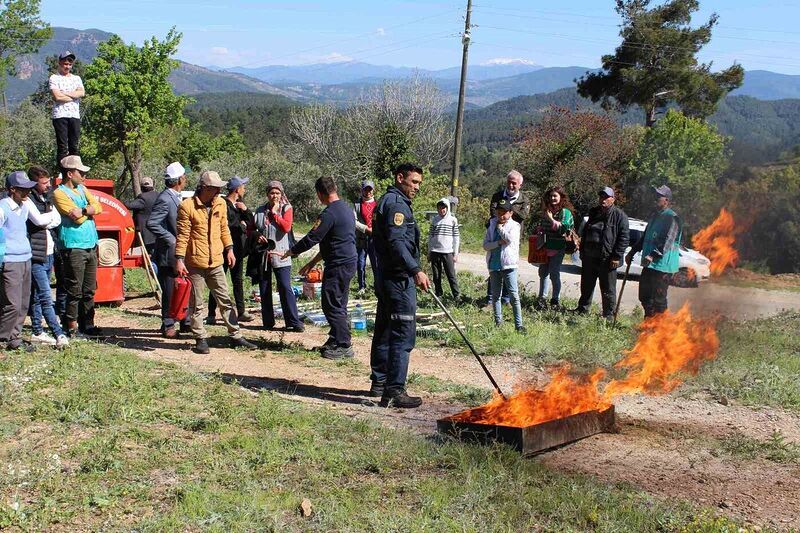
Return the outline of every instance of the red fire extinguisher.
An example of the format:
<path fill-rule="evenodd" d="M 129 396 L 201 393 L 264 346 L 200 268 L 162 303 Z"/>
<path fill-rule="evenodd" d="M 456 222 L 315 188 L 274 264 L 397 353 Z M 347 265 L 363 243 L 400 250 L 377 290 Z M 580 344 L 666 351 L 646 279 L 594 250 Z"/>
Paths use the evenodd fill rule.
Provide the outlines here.
<path fill-rule="evenodd" d="M 169 314 L 175 321 L 183 321 L 187 317 L 190 296 L 192 288 L 191 282 L 188 277 L 180 276 L 175 278 L 173 292 L 169 310 Z"/>

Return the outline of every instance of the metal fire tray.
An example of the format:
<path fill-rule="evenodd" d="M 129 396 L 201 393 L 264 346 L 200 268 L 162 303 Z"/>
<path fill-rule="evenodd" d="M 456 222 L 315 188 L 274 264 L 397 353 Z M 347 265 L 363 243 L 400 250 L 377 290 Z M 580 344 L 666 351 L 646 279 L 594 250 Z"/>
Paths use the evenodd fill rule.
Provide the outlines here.
<path fill-rule="evenodd" d="M 437 421 L 437 428 L 440 433 L 450 435 L 461 440 L 485 444 L 499 442 L 510 445 L 526 456 L 534 455 L 602 432 L 612 432 L 616 431 L 615 416 L 615 409 L 613 405 L 604 410 L 588 411 L 526 427 L 515 427 L 455 421 L 451 416 Z"/>

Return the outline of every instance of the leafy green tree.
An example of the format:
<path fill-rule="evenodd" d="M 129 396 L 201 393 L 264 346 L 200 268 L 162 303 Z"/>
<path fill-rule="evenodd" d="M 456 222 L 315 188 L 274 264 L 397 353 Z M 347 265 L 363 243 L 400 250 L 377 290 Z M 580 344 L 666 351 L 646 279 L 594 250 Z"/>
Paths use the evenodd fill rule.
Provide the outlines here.
<path fill-rule="evenodd" d="M 127 45 L 116 35 L 98 46 L 98 55 L 86 69 L 87 114 L 85 119 L 86 128 L 97 144 L 99 156 L 106 157 L 115 152 L 121 153 L 125 169 L 133 186 L 134 195 L 141 192 L 142 163 L 148 143 L 161 142 L 154 136 L 166 126 L 182 127 L 187 123 L 182 112 L 189 99 L 174 94 L 168 80 L 170 73 L 179 63 L 171 57 L 176 53 L 182 35 L 172 28 L 162 42 L 154 36 L 140 47 L 133 44 Z"/>
<path fill-rule="evenodd" d="M 25 170 L 32 164 L 48 165 L 55 160 L 55 144 L 53 140 L 53 132 L 50 114 L 42 107 L 34 105 L 27 98 L 15 109 L 8 114 L 0 114 L 0 176 L 5 176 L 12 171 Z"/>
<path fill-rule="evenodd" d="M 761 167 L 752 167 L 747 180 L 739 183 L 731 182 L 726 183 L 723 192 L 722 205 L 730 206 L 738 226 L 745 229 L 737 235 L 735 247 L 746 264 L 766 266 L 772 274 L 789 273 L 800 273 L 800 145 L 784 154 L 780 161 Z"/>
<path fill-rule="evenodd" d="M 40 6 L 40 0 L 1 0 L 0 5 L 0 90 L 4 90 L 7 75 L 16 76 L 16 61 L 18 55 L 36 52 L 52 36 L 52 30 L 49 25 L 39 18 Z"/>
<path fill-rule="evenodd" d="M 396 167 L 403 162 L 416 160 L 413 152 L 415 139 L 411 133 L 401 129 L 394 123 L 387 123 L 377 135 L 377 139 L 378 145 L 373 163 L 374 166 L 373 173 L 376 178 L 380 180 L 392 180 L 394 177 L 393 172 Z"/>
<path fill-rule="evenodd" d="M 648 190 L 652 186 L 658 186 L 665 183 L 673 190 L 673 200 L 677 205 L 689 231 L 695 231 L 707 223 L 716 214 L 718 190 L 717 183 L 728 164 L 728 156 L 725 145 L 726 138 L 717 133 L 716 129 L 699 119 L 688 117 L 676 110 L 670 110 L 663 119 L 645 133 L 638 146 L 631 167 L 636 180 L 629 185 L 630 209 L 634 213 L 644 217 L 652 208 L 652 199 Z"/>
<path fill-rule="evenodd" d="M 744 70 L 739 64 L 717 73 L 711 73 L 711 65 L 697 62 L 696 54 L 710 41 L 712 30 L 719 18 L 713 13 L 705 24 L 695 29 L 690 26 L 692 14 L 699 9 L 699 0 L 672 0 L 648 9 L 652 0 L 616 0 L 616 10 L 622 18 L 621 43 L 612 54 L 602 56 L 602 71 L 588 74 L 578 81 L 578 94 L 595 102 L 600 101 L 606 109 L 615 106 L 624 110 L 633 105 L 641 106 L 645 112 L 645 125 L 649 127 L 655 123 L 657 107 L 668 102 L 675 102 L 687 115 L 705 118 L 713 113 L 718 101 L 743 83 Z"/>

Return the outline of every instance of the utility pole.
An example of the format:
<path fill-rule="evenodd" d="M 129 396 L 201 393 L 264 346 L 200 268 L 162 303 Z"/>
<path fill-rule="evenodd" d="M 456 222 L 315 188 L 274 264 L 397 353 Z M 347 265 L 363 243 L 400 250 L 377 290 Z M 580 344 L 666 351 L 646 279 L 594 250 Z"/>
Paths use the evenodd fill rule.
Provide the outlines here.
<path fill-rule="evenodd" d="M 463 120 L 465 100 L 465 90 L 467 74 L 468 55 L 468 51 L 471 39 L 471 22 L 472 0 L 468 0 L 465 22 L 465 29 L 462 37 L 463 49 L 458 105 L 457 110 L 454 145 L 453 165 L 450 192 L 450 196 L 456 196 L 456 190 L 458 183 L 460 168 L 462 136 Z"/>

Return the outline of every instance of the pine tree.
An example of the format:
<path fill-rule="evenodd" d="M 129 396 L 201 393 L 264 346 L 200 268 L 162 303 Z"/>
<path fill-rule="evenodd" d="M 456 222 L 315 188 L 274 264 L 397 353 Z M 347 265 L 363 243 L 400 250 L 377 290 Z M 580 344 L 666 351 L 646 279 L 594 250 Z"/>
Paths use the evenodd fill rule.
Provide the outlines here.
<path fill-rule="evenodd" d="M 657 107 L 673 102 L 688 116 L 704 118 L 713 113 L 718 102 L 729 92 L 743 84 L 744 70 L 739 64 L 717 73 L 711 73 L 711 64 L 699 63 L 695 55 L 710 41 L 713 27 L 717 24 L 718 16 L 713 13 L 705 24 L 697 28 L 691 28 L 691 15 L 699 9 L 699 0 L 672 0 L 649 9 L 652 0 L 617 0 L 616 10 L 622 18 L 621 43 L 612 54 L 602 56 L 602 71 L 588 74 L 578 81 L 578 94 L 595 102 L 600 101 L 606 110 L 615 107 L 622 110 L 634 105 L 640 105 L 645 111 L 645 125 L 649 127 L 655 123 Z"/>

